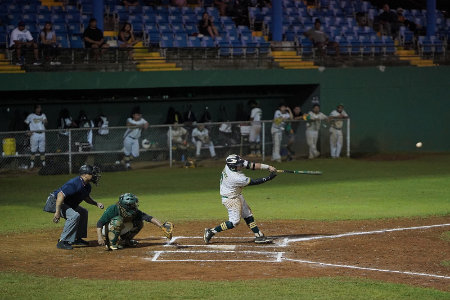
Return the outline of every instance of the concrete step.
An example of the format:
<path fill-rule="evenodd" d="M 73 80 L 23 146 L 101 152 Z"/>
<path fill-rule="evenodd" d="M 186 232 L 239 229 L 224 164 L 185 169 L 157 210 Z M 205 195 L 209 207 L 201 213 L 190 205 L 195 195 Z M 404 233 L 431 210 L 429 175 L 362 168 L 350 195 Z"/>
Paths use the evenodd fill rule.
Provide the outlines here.
<path fill-rule="evenodd" d="M 163 68 L 174 68 L 176 67 L 176 63 L 163 63 L 153 64 L 150 63 L 146 64 L 141 64 L 137 65 L 137 68 L 140 69 L 146 69 Z"/>
<path fill-rule="evenodd" d="M 397 49 L 396 54 L 402 56 L 412 55 L 416 55 L 416 54 L 414 50 L 398 50 Z"/>
<path fill-rule="evenodd" d="M 282 60 L 278 62 L 281 67 L 284 64 L 292 64 L 307 65 L 314 65 L 314 63 L 313 61 L 309 61 L 293 60 Z"/>
<path fill-rule="evenodd" d="M 12 74 L 25 73 L 25 70 L 4 70 L 0 69 L 0 74 Z"/>
<path fill-rule="evenodd" d="M 315 65 L 311 62 L 287 62 L 285 63 L 279 63 L 280 67 L 286 68 L 287 67 L 311 67 Z"/>
<path fill-rule="evenodd" d="M 138 64 L 138 65 L 153 64 L 160 64 L 167 63 L 167 61 L 163 59 L 158 59 L 160 60 L 137 60 Z"/>
<path fill-rule="evenodd" d="M 134 52 L 133 57 L 137 58 L 135 57 L 161 57 L 160 53 L 158 52 L 137 52 L 139 53 L 135 53 Z"/>
<path fill-rule="evenodd" d="M 272 51 L 272 56 L 275 57 L 294 56 L 298 55 L 297 54 L 296 51 Z"/>
<path fill-rule="evenodd" d="M 11 65 L 0 65 L 0 71 L 12 71 L 21 70 L 21 66 Z"/>
<path fill-rule="evenodd" d="M 399 60 L 413 61 L 420 60 L 422 59 L 420 57 L 416 55 L 417 56 L 403 56 L 399 57 Z"/>
<path fill-rule="evenodd" d="M 278 60 L 289 59 L 301 59 L 301 56 L 291 55 L 293 56 L 289 55 L 285 55 L 287 56 L 280 56 L 274 57 L 274 60 L 280 59 Z"/>
<path fill-rule="evenodd" d="M 316 66 L 296 66 L 291 67 L 284 67 L 284 69 L 317 69 L 320 67 Z"/>
<path fill-rule="evenodd" d="M 138 71 L 144 72 L 153 71 L 180 71 L 183 69 L 181 68 L 159 68 L 155 69 L 139 69 Z"/>

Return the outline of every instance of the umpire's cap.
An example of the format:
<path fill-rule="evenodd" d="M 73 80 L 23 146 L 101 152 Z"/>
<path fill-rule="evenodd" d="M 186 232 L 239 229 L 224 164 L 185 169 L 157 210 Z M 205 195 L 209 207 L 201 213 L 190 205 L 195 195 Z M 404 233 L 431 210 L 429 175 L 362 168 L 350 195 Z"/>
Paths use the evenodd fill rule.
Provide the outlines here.
<path fill-rule="evenodd" d="M 99 168 L 96 166 L 86 165 L 82 165 L 79 170 L 79 174 L 81 175 L 86 174 L 92 175 L 92 177 L 91 181 L 95 184 L 96 184 L 96 186 L 99 181 L 101 176 L 101 172 Z"/>

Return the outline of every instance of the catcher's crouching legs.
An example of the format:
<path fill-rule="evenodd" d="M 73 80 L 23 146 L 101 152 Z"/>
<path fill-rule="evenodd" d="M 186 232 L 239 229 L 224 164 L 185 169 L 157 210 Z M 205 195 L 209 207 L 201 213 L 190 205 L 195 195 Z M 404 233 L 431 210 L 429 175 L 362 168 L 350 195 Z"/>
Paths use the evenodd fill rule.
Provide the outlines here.
<path fill-rule="evenodd" d="M 123 245 L 128 246 L 135 246 L 139 243 L 135 240 L 133 240 L 134 236 L 135 236 L 142 230 L 143 226 L 144 226 L 143 221 L 137 221 L 133 223 L 133 228 L 132 228 L 124 234 L 120 235 L 120 239 L 123 241 Z"/>
<path fill-rule="evenodd" d="M 118 242 L 119 240 L 120 234 L 124 226 L 123 218 L 119 216 L 115 216 L 117 217 L 112 218 L 110 222 L 106 225 L 108 227 L 105 233 L 107 234 L 107 238 L 106 242 L 110 249 L 115 250 L 123 248 Z"/>

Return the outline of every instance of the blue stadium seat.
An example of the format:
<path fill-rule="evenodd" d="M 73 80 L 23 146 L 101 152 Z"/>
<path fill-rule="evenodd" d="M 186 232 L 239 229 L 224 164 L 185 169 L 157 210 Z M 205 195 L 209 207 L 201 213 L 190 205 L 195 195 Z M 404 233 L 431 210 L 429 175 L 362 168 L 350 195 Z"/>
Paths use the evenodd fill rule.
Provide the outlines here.
<path fill-rule="evenodd" d="M 160 42 L 160 47 L 163 48 L 172 48 L 174 47 L 173 40 L 163 40 L 163 38 Z"/>
<path fill-rule="evenodd" d="M 71 48 L 84 48 L 84 43 L 81 37 L 76 35 L 72 35 L 70 38 L 70 44 Z"/>
<path fill-rule="evenodd" d="M 186 30 L 188 35 L 191 35 L 198 32 L 198 30 L 197 26 L 191 25 L 185 25 L 185 30 Z"/>
<path fill-rule="evenodd" d="M 172 29 L 171 29 L 169 24 L 167 23 L 161 23 L 158 25 L 159 31 L 159 32 L 163 34 L 168 33 L 172 33 Z"/>
<path fill-rule="evenodd" d="M 239 40 L 236 40 L 231 42 L 232 51 L 232 55 L 235 56 L 242 56 L 244 53 L 243 45 L 242 44 Z"/>
<path fill-rule="evenodd" d="M 199 48 L 203 47 L 202 46 L 201 41 L 198 37 L 189 37 L 188 43 L 188 47 Z"/>
<path fill-rule="evenodd" d="M 63 48 L 70 48 L 70 44 L 68 39 L 67 36 L 68 35 L 63 34 L 65 35 L 57 35 L 57 41 L 60 47 Z"/>
<path fill-rule="evenodd" d="M 207 47 L 210 48 L 215 47 L 214 41 L 209 37 L 204 36 L 202 39 L 202 43 L 203 47 Z"/>
<path fill-rule="evenodd" d="M 67 23 L 74 23 L 78 22 L 78 24 L 81 20 L 81 14 L 78 12 L 69 12 L 71 13 L 67 13 L 65 18 Z"/>

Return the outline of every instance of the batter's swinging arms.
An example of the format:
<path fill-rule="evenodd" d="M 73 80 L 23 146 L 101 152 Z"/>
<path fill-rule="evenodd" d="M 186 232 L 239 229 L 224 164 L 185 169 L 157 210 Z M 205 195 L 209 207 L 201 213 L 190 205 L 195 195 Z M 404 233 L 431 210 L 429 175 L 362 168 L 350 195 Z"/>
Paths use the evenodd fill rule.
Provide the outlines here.
<path fill-rule="evenodd" d="M 273 242 L 261 232 L 256 224 L 251 210 L 244 198 L 242 194 L 243 187 L 250 185 L 256 185 L 261 184 L 273 179 L 276 175 L 276 168 L 265 164 L 250 162 L 243 159 L 235 153 L 226 157 L 226 165 L 222 172 L 220 183 L 220 192 L 222 199 L 222 204 L 228 209 L 229 220 L 222 223 L 214 228 L 206 228 L 204 232 L 204 240 L 207 245 L 211 239 L 216 233 L 236 227 L 240 222 L 241 218 L 244 218 L 245 222 L 255 235 L 255 243 L 269 243 Z M 266 177 L 255 179 L 251 179 L 240 171 L 244 168 L 255 170 L 269 170 L 270 174 Z"/>

